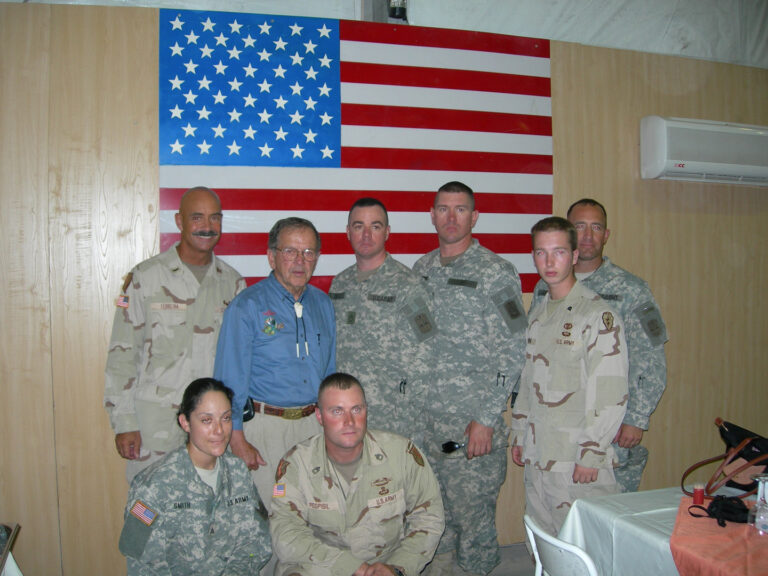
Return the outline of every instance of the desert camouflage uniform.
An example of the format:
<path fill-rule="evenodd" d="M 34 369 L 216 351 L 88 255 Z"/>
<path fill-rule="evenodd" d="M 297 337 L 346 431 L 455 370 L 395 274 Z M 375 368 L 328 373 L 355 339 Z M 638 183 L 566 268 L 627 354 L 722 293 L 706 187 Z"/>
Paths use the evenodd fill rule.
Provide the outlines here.
<path fill-rule="evenodd" d="M 368 408 L 368 422 L 371 427 L 390 431 L 412 439 L 418 446 L 423 444 L 424 402 L 431 358 L 430 341 L 436 330 L 428 305 L 428 294 L 422 279 L 388 254 L 384 262 L 372 276 L 361 282 L 357 278 L 357 265 L 351 266 L 334 278 L 329 294 L 335 308 L 337 337 L 336 369 L 353 375 L 364 384 Z"/>
<path fill-rule="evenodd" d="M 364 438 L 364 448 L 354 477 L 349 484 L 333 467 L 326 453 L 324 434 L 319 434 L 299 444 L 287 453 L 278 468 L 270 518 L 270 527 L 274 549 L 278 559 L 275 575 L 351 576 L 363 562 L 381 562 L 398 568 L 407 576 L 416 576 L 432 558 L 444 526 L 443 508 L 438 483 L 427 461 L 412 442 L 400 436 L 382 431 L 368 430 Z"/>
<path fill-rule="evenodd" d="M 590 275 L 579 281 L 596 292 L 616 309 L 624 321 L 629 358 L 629 401 L 623 423 L 648 430 L 650 416 L 656 408 L 666 387 L 666 361 L 664 344 L 667 340 L 666 329 L 657 304 L 646 282 L 616 265 L 605 257 L 601 266 Z M 623 492 L 637 492 L 648 457 L 648 449 L 640 444 L 631 449 L 622 448 L 615 444 L 614 448 L 620 464 L 614 470 L 618 484 Z M 547 293 L 547 285 L 541 280 L 536 287 L 531 310 Z"/>
<path fill-rule="evenodd" d="M 186 447 L 182 446 L 138 474 L 131 485 L 125 513 L 125 522 L 120 540 L 120 550 L 127 558 L 128 576 L 177 576 L 256 575 L 272 554 L 267 522 L 259 512 L 261 503 L 244 462 L 227 451 L 218 460 L 219 470 L 216 494 L 199 476 L 188 454 Z M 138 500 L 156 516 L 149 526 L 130 513 Z"/>
<path fill-rule="evenodd" d="M 460 568 L 476 574 L 487 574 L 499 563 L 495 516 L 497 495 L 506 475 L 506 451 L 508 431 L 502 416 L 511 390 L 519 375 L 524 361 L 525 313 L 522 304 L 520 279 L 514 266 L 474 241 L 465 252 L 446 266 L 441 265 L 438 249 L 416 261 L 413 270 L 426 278 L 432 298 L 432 307 L 438 331 L 433 340 L 435 367 L 426 402 L 426 430 L 424 447 L 441 484 L 446 512 L 446 529 L 438 550 L 441 555 L 455 551 Z M 465 442 L 465 429 L 471 421 L 494 428 L 493 449 L 490 454 L 468 460 L 462 450 L 446 456 L 439 448 L 446 441 Z"/>
<path fill-rule="evenodd" d="M 526 472 L 526 492 L 527 512 L 533 515 L 541 525 L 554 533 L 558 530 L 577 491 L 579 495 L 617 492 L 612 470 L 614 453 L 611 444 L 626 411 L 628 362 L 623 322 L 610 305 L 577 281 L 566 297 L 552 304 L 548 296 L 531 311 L 526 336 L 525 366 L 522 374 L 519 394 L 512 412 L 512 445 L 522 446 Z M 577 486 L 570 480 L 564 490 L 549 494 L 545 487 L 559 483 L 549 479 L 556 475 L 569 479 L 576 464 L 600 470 L 599 482 Z"/>
<path fill-rule="evenodd" d="M 104 402 L 115 434 L 139 430 L 142 440 L 140 460 L 154 460 L 184 443 L 185 436 L 176 421 L 176 412 L 186 386 L 196 378 L 212 376 L 219 331 L 226 306 L 245 286 L 244 280 L 233 268 L 214 256 L 201 283 L 178 256 L 176 246 L 137 265 L 128 276 L 121 297 L 127 298 L 127 307 L 117 305 L 107 359 Z M 128 480 L 142 467 L 141 463 L 128 461 Z"/>

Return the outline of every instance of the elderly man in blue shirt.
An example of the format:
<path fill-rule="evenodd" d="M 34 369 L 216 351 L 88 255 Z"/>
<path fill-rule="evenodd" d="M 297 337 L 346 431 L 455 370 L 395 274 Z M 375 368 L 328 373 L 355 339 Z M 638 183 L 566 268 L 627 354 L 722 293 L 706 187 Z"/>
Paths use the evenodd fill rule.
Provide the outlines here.
<path fill-rule="evenodd" d="M 218 344 L 214 375 L 234 391 L 231 449 L 249 468 L 262 500 L 268 507 L 271 503 L 276 467 L 287 449 L 321 431 L 314 414 L 319 384 L 328 375 L 335 372 L 336 331 L 333 305 L 326 294 L 308 283 L 314 271 L 321 248 L 320 236 L 312 223 L 305 219 L 293 217 L 279 220 L 269 232 L 268 259 L 273 272 L 267 278 L 248 288 L 232 301 L 225 313 Z"/>

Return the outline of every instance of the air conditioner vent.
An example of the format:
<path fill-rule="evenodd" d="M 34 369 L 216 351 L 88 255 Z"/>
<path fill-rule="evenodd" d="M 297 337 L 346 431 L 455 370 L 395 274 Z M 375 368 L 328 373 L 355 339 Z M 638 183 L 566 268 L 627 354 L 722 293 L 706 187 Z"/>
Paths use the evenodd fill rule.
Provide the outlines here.
<path fill-rule="evenodd" d="M 768 186 L 768 127 L 689 119 L 648 116 L 642 119 L 640 128 L 641 168 L 641 177 L 647 179 L 665 179 L 742 184 L 753 186 Z"/>

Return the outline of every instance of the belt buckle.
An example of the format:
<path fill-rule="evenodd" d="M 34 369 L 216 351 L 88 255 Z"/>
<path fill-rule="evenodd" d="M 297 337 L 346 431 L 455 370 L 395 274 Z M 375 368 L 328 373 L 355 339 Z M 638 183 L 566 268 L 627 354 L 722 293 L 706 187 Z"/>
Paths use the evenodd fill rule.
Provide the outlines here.
<path fill-rule="evenodd" d="M 285 408 L 282 415 L 283 419 L 294 420 L 300 420 L 303 416 L 303 408 Z"/>

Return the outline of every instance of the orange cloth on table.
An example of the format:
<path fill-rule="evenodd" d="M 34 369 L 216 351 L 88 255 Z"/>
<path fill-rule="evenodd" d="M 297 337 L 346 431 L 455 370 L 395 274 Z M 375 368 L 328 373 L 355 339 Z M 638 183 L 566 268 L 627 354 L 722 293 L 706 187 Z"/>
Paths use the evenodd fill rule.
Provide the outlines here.
<path fill-rule="evenodd" d="M 707 517 L 697 518 L 690 515 L 688 509 L 693 503 L 691 497 L 683 496 L 680 503 L 673 532 L 670 541 L 670 548 L 677 568 L 681 576 L 768 576 L 768 535 L 758 536 L 756 531 L 748 525 L 727 521 L 725 527 L 720 527 L 715 519 Z M 704 506 L 708 506 L 710 501 L 706 500 Z"/>

